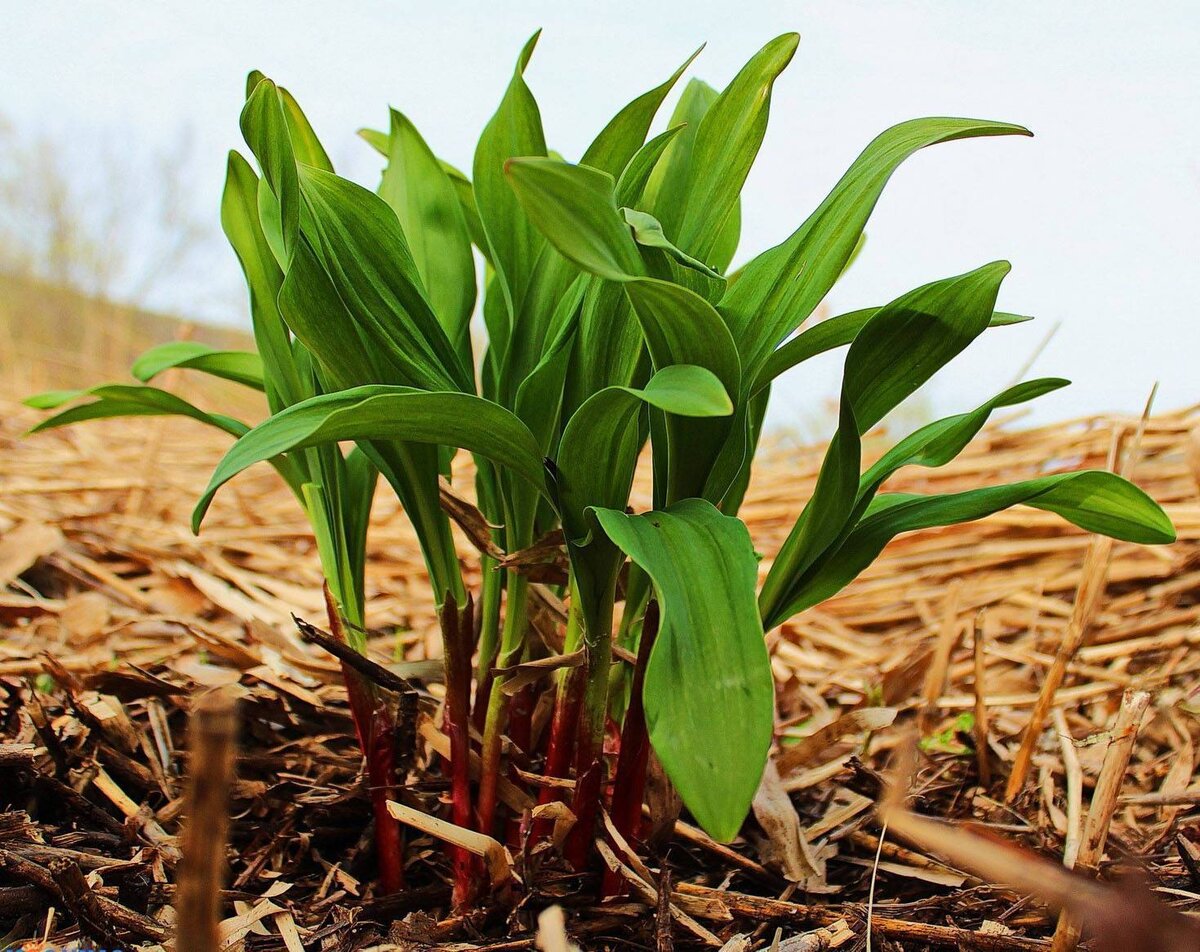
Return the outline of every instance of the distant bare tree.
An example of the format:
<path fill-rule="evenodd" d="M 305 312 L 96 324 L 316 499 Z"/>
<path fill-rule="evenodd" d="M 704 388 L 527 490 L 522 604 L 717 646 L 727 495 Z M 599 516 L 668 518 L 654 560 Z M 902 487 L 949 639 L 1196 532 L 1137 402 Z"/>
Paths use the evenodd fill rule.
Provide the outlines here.
<path fill-rule="evenodd" d="M 39 280 L 94 297 L 142 306 L 155 298 L 166 282 L 177 281 L 212 244 L 214 228 L 198 217 L 188 195 L 188 159 L 191 152 L 191 135 L 182 135 L 170 149 L 138 152 L 126 143 L 75 141 L 44 133 L 28 136 L 0 119 L 0 273 Z"/>

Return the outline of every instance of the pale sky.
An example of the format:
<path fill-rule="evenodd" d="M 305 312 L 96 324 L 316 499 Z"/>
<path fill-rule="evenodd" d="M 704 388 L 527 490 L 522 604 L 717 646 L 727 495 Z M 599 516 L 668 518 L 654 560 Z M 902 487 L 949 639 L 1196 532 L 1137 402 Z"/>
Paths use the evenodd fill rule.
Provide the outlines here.
<path fill-rule="evenodd" d="M 550 146 L 573 159 L 616 109 L 669 74 L 699 43 L 709 44 L 690 72 L 720 88 L 762 43 L 788 29 L 803 35 L 798 55 L 775 89 L 769 134 L 745 191 L 740 261 L 788 236 L 873 136 L 897 121 L 924 115 L 967 116 L 1021 122 L 1037 137 L 948 143 L 918 154 L 893 178 L 868 228 L 868 248 L 828 301 L 833 313 L 884 302 L 912 287 L 1004 257 L 1014 262 L 1000 306 L 1040 318 L 1031 325 L 992 331 L 931 385 L 929 397 L 940 412 L 970 408 L 1008 384 L 1054 322 L 1062 326 L 1033 373 L 1069 377 L 1075 385 L 1040 401 L 1040 420 L 1104 410 L 1138 412 L 1154 380 L 1161 380 L 1160 409 L 1200 401 L 1200 268 L 1200 5 L 1193 0 L 1084 0 L 735 2 L 664 0 L 608 2 L 342 2 L 0 0 L 0 113 L 23 131 L 126 142 L 131 154 L 169 145 L 187 130 L 193 141 L 191 201 L 216 228 L 226 149 L 241 146 L 237 123 L 246 71 L 258 67 L 295 93 L 342 172 L 373 186 L 378 164 L 354 130 L 385 123 L 389 103 L 405 112 L 442 156 L 468 169 L 475 140 L 499 100 L 521 43 L 539 26 L 545 30 L 527 76 L 541 106 Z M 230 291 L 241 278 L 224 247 L 196 274 L 180 275 L 177 296 L 153 303 L 235 322 L 245 320 Z M 777 423 L 836 393 L 838 358 L 789 380 L 777 393 Z"/>

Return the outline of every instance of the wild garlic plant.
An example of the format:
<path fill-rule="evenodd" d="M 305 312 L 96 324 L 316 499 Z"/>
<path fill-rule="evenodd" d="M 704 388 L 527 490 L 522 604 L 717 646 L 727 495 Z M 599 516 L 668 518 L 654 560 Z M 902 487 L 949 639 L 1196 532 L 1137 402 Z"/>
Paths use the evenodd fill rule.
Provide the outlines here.
<path fill-rule="evenodd" d="M 1091 531 L 1138 543 L 1170 543 L 1175 532 L 1161 509 L 1135 486 L 1109 472 L 1069 472 L 947 495 L 884 493 L 883 484 L 902 466 L 941 466 L 956 457 L 998 408 L 1021 404 L 1066 384 L 1055 377 L 1019 383 L 973 409 L 921 427 L 864 469 L 862 436 L 986 330 L 1026 319 L 995 310 L 1006 262 L 928 283 L 888 303 L 804 327 L 854 257 L 872 209 L 895 168 L 921 148 L 962 138 L 1030 134 L 1020 125 L 936 117 L 901 123 L 875 138 L 792 236 L 730 271 L 739 242 L 742 188 L 765 134 L 773 83 L 793 57 L 799 37 L 788 33 L 763 46 L 722 92 L 692 79 L 662 133 L 649 135 L 660 109 L 694 55 L 663 83 L 622 108 L 574 164 L 549 152 L 536 101 L 523 76 L 538 37 L 526 45 L 497 111 L 479 138 L 470 178 L 439 158 L 404 115 L 392 110 L 388 130 L 362 134 L 387 160 L 377 192 L 339 177 L 292 96 L 267 78 L 252 73 L 240 125 L 260 171 L 233 154 L 222 217 L 247 275 L 259 357 L 168 344 L 134 368 L 188 366 L 264 388 L 272 415 L 254 428 L 204 413 L 152 387 L 101 387 L 42 427 L 122 413 L 181 413 L 219 425 L 236 438 L 195 510 L 195 529 L 223 483 L 259 461 L 273 463 L 311 518 L 333 602 L 332 623 L 361 645 L 364 543 L 375 474 L 389 482 L 417 531 L 443 624 L 453 823 L 499 836 L 506 738 L 545 774 L 575 780 L 569 799 L 576 822 L 564 852 L 575 866 L 588 863 L 600 806 L 607 800 L 619 832 L 636 841 L 651 748 L 692 816 L 719 841 L 736 837 L 760 780 L 773 735 L 774 695 L 764 632 L 841 590 L 899 533 L 977 519 L 1019 503 L 1040 508 Z M 774 379 L 815 355 L 846 346 L 839 417 L 814 491 L 758 589 L 758 558 L 739 511 Z M 567 614 L 550 728 L 541 739 L 530 733 L 528 690 L 505 690 L 514 672 L 551 652 L 530 625 L 535 586 L 519 554 L 557 531 L 565 548 Z M 495 532 L 484 563 L 478 626 L 439 493 L 457 447 L 475 456 L 477 504 Z M 653 510 L 629 511 L 634 472 L 647 444 L 653 473 Z M 456 903 L 465 904 L 476 890 L 474 861 L 462 852 L 454 857 Z M 477 783 L 470 775 L 472 680 L 481 766 Z M 615 765 L 603 755 L 608 719 L 623 722 Z M 487 330 L 486 346 L 476 354 L 469 327 L 477 309 Z M 369 778 L 378 790 L 394 788 L 390 762 Z M 614 662 L 614 632 L 637 663 Z M 370 764 L 372 731 L 355 712 Z M 41 397 L 46 408 L 84 394 Z"/>

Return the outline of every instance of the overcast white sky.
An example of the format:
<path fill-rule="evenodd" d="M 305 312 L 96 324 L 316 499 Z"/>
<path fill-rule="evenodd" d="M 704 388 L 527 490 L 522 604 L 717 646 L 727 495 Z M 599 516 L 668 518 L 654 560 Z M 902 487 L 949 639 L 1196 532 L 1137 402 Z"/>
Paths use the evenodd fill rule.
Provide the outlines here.
<path fill-rule="evenodd" d="M 1161 380 L 1160 408 L 1200 401 L 1200 254 L 1200 5 L 1193 0 L 1127 0 L 836 2 L 669 0 L 605 2 L 287 2 L 163 0 L 0 0 L 0 112 L 22 130 L 124 140 L 132 152 L 171 144 L 187 129 L 195 142 L 193 202 L 216 225 L 225 149 L 240 146 L 237 121 L 246 70 L 260 68 L 295 92 L 343 173 L 374 185 L 377 163 L 353 133 L 361 124 L 383 124 L 389 103 L 405 111 L 441 155 L 468 169 L 476 137 L 498 102 L 519 46 L 537 26 L 546 28 L 529 73 L 552 147 L 573 158 L 619 106 L 662 79 L 703 40 L 709 44 L 691 72 L 721 87 L 761 43 L 787 29 L 803 34 L 798 56 L 775 89 L 770 131 L 746 191 L 741 259 L 787 237 L 871 137 L 894 122 L 928 114 L 1011 120 L 1031 127 L 1037 138 L 950 143 L 918 154 L 894 177 L 869 227 L 868 249 L 828 302 L 835 312 L 880 303 L 916 285 L 1004 257 L 1014 263 L 1000 300 L 1003 308 L 1039 316 L 1033 325 L 994 331 L 937 381 L 930 394 L 939 410 L 966 409 L 1007 384 L 1054 321 L 1063 325 L 1034 372 L 1070 377 L 1076 385 L 1042 401 L 1042 419 L 1098 410 L 1138 411 L 1154 380 Z M 789 381 L 780 393 L 777 421 L 837 389 L 836 362 Z M 225 301 L 238 276 L 233 256 L 223 251 L 179 287 L 194 287 L 198 277 L 217 291 L 205 299 Z M 214 316 L 242 320 L 232 304 Z M 187 312 L 188 300 L 158 301 Z"/>

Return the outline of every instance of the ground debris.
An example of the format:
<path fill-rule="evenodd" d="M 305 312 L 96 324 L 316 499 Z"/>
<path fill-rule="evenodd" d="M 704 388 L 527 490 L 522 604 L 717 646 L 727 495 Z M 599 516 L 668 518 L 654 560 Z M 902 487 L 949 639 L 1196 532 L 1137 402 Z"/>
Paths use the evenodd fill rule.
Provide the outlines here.
<path fill-rule="evenodd" d="M 323 617 L 320 575 L 307 527 L 274 473 L 251 471 L 218 498 L 203 535 L 192 537 L 186 516 L 225 443 L 186 422 L 165 427 L 154 452 L 161 485 L 145 486 L 144 425 L 118 422 L 18 439 L 35 418 L 5 403 L 0 425 L 0 945 L 43 938 L 63 949 L 88 937 L 116 948 L 156 948 L 171 940 L 192 716 L 205 693 L 223 692 L 238 705 L 240 734 L 229 812 L 228 883 L 220 890 L 222 949 L 353 952 L 371 949 L 696 948 L 807 950 L 863 947 L 871 873 L 877 878 L 872 914 L 875 948 L 1049 949 L 1056 917 L 1009 887 L 991 885 L 919 842 L 901 842 L 881 828 L 871 809 L 899 738 L 919 721 L 921 756 L 908 806 L 917 813 L 962 823 L 1057 861 L 1084 842 L 1083 863 L 1105 880 L 1139 868 L 1143 887 L 1121 893 L 1131 903 L 1150 895 L 1184 913 L 1200 910 L 1200 787 L 1194 778 L 1200 696 L 1200 491 L 1186 451 L 1200 417 L 1192 411 L 1156 416 L 1146 425 L 1134 479 L 1164 505 L 1180 532 L 1177 545 L 1159 549 L 1113 544 L 1102 581 L 1087 563 L 1088 536 L 1030 509 L 900 538 L 852 587 L 769 635 L 779 706 L 777 773 L 763 800 L 765 830 L 751 819 L 741 840 L 724 847 L 680 820 L 649 855 L 604 843 L 630 889 L 615 900 L 596 902 L 598 874 L 573 874 L 552 855 L 500 844 L 513 894 L 467 917 L 451 918 L 448 863 L 428 829 L 409 831 L 407 892 L 384 898 L 373 891 L 369 801 L 337 659 L 296 631 L 292 614 L 315 622 Z M 368 574 L 369 644 L 374 676 L 415 692 L 418 750 L 398 809 L 408 818 L 444 816 L 445 781 L 433 764 L 440 685 L 426 676 L 440 641 L 421 558 L 392 496 L 380 494 Z M 990 428 L 957 460 L 940 470 L 903 471 L 888 489 L 947 493 L 999 474 L 1013 480 L 1063 469 L 1101 467 L 1139 425 L 1136 418 L 1098 418 L 1027 430 Z M 821 449 L 780 444 L 765 452 L 742 513 L 761 552 L 774 553 L 816 477 Z M 1044 727 L 1029 742 L 1028 780 L 1006 802 L 1005 785 L 1049 670 L 1064 669 Z M 1113 733 L 1125 692 L 1150 692 L 1137 732 Z M 1087 820 L 1099 784 L 1108 836 L 1089 839 Z M 1127 744 L 1119 777 L 1103 774 L 1113 743 Z M 475 565 L 475 547 L 465 533 L 458 542 L 467 565 Z M 553 539 L 527 559 L 552 561 Z M 985 610 L 986 638 L 971 635 Z M 513 786 L 509 807 L 526 806 Z"/>

